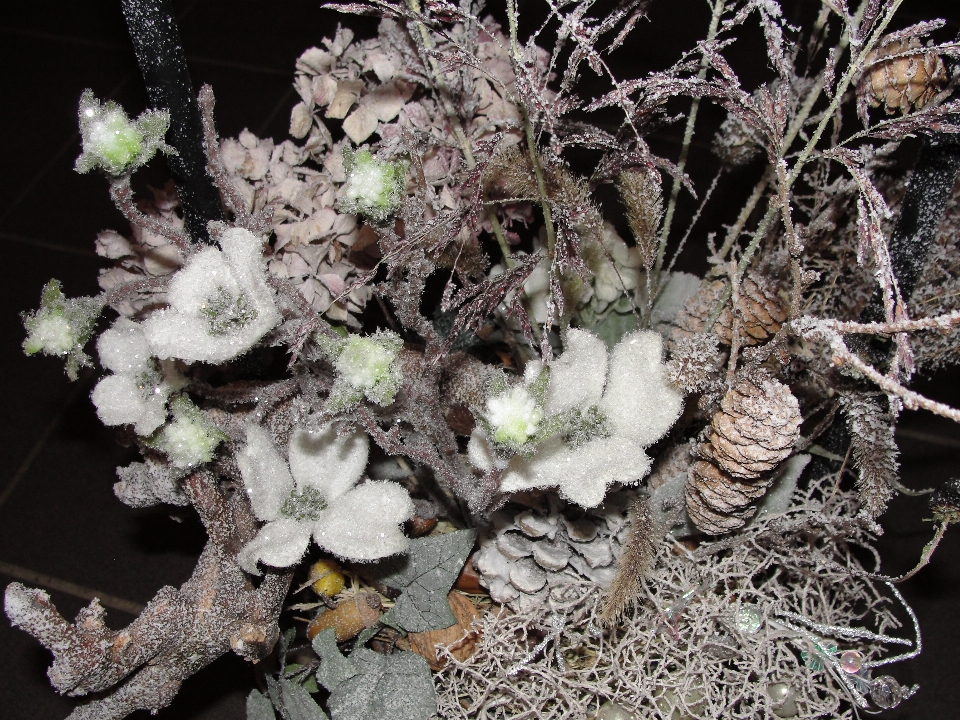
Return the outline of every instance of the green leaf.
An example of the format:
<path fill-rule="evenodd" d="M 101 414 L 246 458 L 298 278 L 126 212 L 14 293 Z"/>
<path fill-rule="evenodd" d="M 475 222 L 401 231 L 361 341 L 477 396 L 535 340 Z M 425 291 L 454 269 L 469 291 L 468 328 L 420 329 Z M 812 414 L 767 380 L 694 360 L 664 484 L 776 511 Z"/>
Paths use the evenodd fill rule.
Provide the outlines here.
<path fill-rule="evenodd" d="M 276 720 L 276 717 L 271 700 L 256 690 L 252 690 L 247 699 L 246 708 L 246 720 Z"/>
<path fill-rule="evenodd" d="M 382 561 L 372 571 L 385 585 L 404 591 L 393 607 L 381 620 L 386 623 L 396 623 L 409 632 L 421 632 L 449 627 L 456 622 L 447 600 L 447 596 L 473 547 L 476 537 L 475 530 L 462 530 L 451 533 L 413 540 L 406 555 Z"/>
<path fill-rule="evenodd" d="M 625 334 L 638 328 L 638 319 L 632 312 L 621 313 L 613 311 L 600 318 L 593 327 L 588 328 L 606 343 L 608 349 L 612 349 L 622 338 Z"/>
<path fill-rule="evenodd" d="M 356 649 L 350 659 L 358 669 L 358 673 L 336 687 L 331 693 L 328 703 L 333 720 L 426 720 L 437 713 L 437 700 L 431 672 L 425 660 L 415 653 L 399 651 L 389 655 L 383 655 L 365 648 Z"/>
<path fill-rule="evenodd" d="M 307 690 L 295 682 L 285 679 L 281 679 L 279 684 L 282 703 L 281 712 L 285 720 L 328 720 L 328 717 L 310 695 Z"/>
<path fill-rule="evenodd" d="M 312 647 L 321 660 L 321 665 L 316 674 L 317 681 L 331 692 L 338 686 L 353 676 L 358 672 L 351 660 L 340 653 L 335 640 L 335 632 L 331 627 L 315 636 L 312 642 Z"/>

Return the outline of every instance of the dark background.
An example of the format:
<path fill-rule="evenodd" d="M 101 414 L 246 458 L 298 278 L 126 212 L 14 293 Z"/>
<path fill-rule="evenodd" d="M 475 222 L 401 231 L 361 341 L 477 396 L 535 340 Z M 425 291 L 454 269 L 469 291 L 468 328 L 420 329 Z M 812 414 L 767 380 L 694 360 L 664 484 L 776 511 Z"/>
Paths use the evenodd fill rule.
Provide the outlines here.
<path fill-rule="evenodd" d="M 77 101 L 86 86 L 137 114 L 148 105 L 117 0 L 85 0 L 81 2 L 8 2 L 0 15 L 0 209 L 0 397 L 5 398 L 0 416 L 0 586 L 14 580 L 47 589 L 63 614 L 70 618 L 96 594 L 108 609 L 108 624 L 120 628 L 165 584 L 177 586 L 189 576 L 205 537 L 190 509 L 129 509 L 113 497 L 114 468 L 133 459 L 97 420 L 87 397 L 96 378 L 89 373 L 71 385 L 57 360 L 23 357 L 20 311 L 36 308 L 43 283 L 59 277 L 68 296 L 95 294 L 97 270 L 106 264 L 93 253 L 93 240 L 99 229 L 127 227 L 109 200 L 102 177 L 78 175 L 71 170 L 80 147 L 76 123 Z M 246 126 L 258 136 L 284 140 L 296 95 L 291 87 L 295 57 L 334 32 L 337 21 L 370 30 L 372 22 L 340 17 L 321 8 L 319 1 L 179 0 L 174 3 L 195 86 L 210 82 L 217 95 L 217 120 L 222 136 L 234 136 Z M 884 717 L 911 720 L 957 717 L 960 699 L 956 653 L 960 643 L 960 538 L 951 530 L 930 565 L 901 589 L 918 614 L 924 634 L 924 651 L 919 658 L 890 669 L 902 684 L 920 683 L 921 693 Z M 0 717 L 4 720 L 55 720 L 69 715 L 75 701 L 57 696 L 44 677 L 51 655 L 3 617 L 0 621 Z M 617 60 L 631 74 L 668 65 L 705 33 L 710 13 L 703 1 L 654 1 L 651 24 L 642 23 L 633 42 Z M 251 667 L 230 654 L 189 680 L 172 706 L 159 714 L 167 720 L 240 720 L 253 675 Z M 899 429 L 905 485 L 927 488 L 958 473 L 960 437 L 954 424 L 919 413 L 905 412 Z M 931 533 L 925 499 L 897 498 L 882 522 L 887 531 L 879 543 L 885 570 L 896 575 L 912 566 Z M 940 16 L 949 20 L 944 38 L 960 33 L 960 8 L 954 0 L 905 0 L 897 26 Z M 762 36 L 759 32 L 745 35 L 731 52 L 748 88 L 771 76 L 762 59 Z M 739 185 L 735 177 L 721 186 L 716 210 L 706 212 L 702 227 L 716 228 L 752 188 L 752 178 Z M 946 402 L 960 403 L 959 375 L 951 371 L 918 381 L 916 388 Z M 784 2 L 785 14 L 795 23 L 808 23 L 820 6 L 813 0 Z M 700 132 L 690 163 L 705 170 L 696 180 L 708 183 L 712 166 L 705 147 L 711 133 Z M 682 126 L 664 131 L 654 149 L 676 158 Z M 703 255 L 702 235 L 693 234 L 688 255 Z M 705 108 L 702 127 L 720 122 L 723 114 Z M 682 201 L 677 225 L 684 228 L 692 203 Z"/>

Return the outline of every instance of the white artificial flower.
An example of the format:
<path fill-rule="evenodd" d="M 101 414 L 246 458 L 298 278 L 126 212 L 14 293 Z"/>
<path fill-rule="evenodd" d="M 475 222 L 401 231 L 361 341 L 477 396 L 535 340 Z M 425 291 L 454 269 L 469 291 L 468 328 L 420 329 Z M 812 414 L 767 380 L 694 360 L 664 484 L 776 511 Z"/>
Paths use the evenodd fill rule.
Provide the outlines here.
<path fill-rule="evenodd" d="M 363 432 L 341 437 L 329 422 L 314 433 L 298 427 L 292 435 L 289 446 L 289 463 L 283 459 L 265 430 L 255 424 L 247 427 L 247 444 L 236 458 L 255 515 L 266 523 L 255 538 L 242 549 L 237 560 L 247 572 L 258 574 L 257 562 L 281 569 L 296 564 L 302 557 L 312 537 L 319 546 L 341 558 L 367 562 L 404 551 L 408 543 L 399 526 L 413 515 L 414 506 L 406 490 L 394 482 L 367 482 L 357 485 L 366 466 L 369 450 L 369 440 Z"/>
<path fill-rule="evenodd" d="M 276 305 L 273 292 L 266 283 L 261 241 L 246 229 L 233 228 L 226 231 L 220 239 L 221 249 L 208 247 L 195 254 L 172 279 L 168 293 L 169 307 L 154 314 L 143 323 L 146 336 L 158 357 L 217 363 L 233 358 L 249 349 L 280 321 L 281 317 Z"/>
<path fill-rule="evenodd" d="M 566 417 L 567 432 L 554 434 L 533 448 L 530 454 L 517 454 L 505 461 L 496 457 L 494 445 L 478 423 L 467 448 L 472 464 L 485 471 L 501 467 L 501 491 L 506 492 L 557 486 L 564 497 L 584 507 L 593 507 L 602 502 L 610 483 L 633 483 L 648 474 L 651 462 L 644 449 L 662 437 L 678 418 L 682 407 L 681 395 L 667 383 L 660 335 L 651 331 L 638 331 L 625 335 L 609 356 L 604 342 L 586 331 L 573 329 L 568 332 L 565 353 L 551 364 L 543 408 L 544 424 L 555 418 Z M 528 385 L 539 375 L 538 363 L 529 363 L 524 377 Z"/>
<path fill-rule="evenodd" d="M 150 434 L 164 423 L 167 416 L 166 403 L 170 393 L 181 388 L 185 382 L 170 363 L 160 370 L 152 357 L 153 353 L 141 326 L 122 316 L 96 342 L 101 365 L 114 373 L 103 378 L 93 390 L 91 397 L 101 421 L 106 425 L 132 424 L 138 435 L 145 436 Z"/>

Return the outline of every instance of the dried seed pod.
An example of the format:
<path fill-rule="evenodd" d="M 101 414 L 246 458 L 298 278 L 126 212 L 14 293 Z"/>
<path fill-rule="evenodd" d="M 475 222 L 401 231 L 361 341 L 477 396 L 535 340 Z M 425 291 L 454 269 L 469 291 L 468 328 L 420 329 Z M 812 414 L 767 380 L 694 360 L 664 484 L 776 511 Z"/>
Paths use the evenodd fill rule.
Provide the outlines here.
<path fill-rule="evenodd" d="M 710 439 L 696 450 L 701 458 L 692 465 L 686 488 L 686 501 L 688 514 L 699 529 L 710 534 L 723 534 L 742 527 L 754 511 L 749 505 L 764 495 L 772 483 L 774 469 L 789 456 L 798 437 L 801 419 L 798 402 L 787 386 L 772 378 L 741 379 L 721 400 L 721 409 L 712 418 Z"/>
<path fill-rule="evenodd" d="M 364 629 L 372 626 L 378 622 L 382 612 L 382 607 L 379 596 L 370 592 L 361 592 L 340 602 L 335 608 L 321 613 L 310 622 L 307 628 L 308 639 L 312 640 L 317 634 L 329 628 L 334 629 L 337 642 L 341 642 L 356 636 Z"/>
<path fill-rule="evenodd" d="M 345 586 L 345 578 L 339 565 L 330 559 L 322 559 L 310 566 L 308 581 L 315 592 L 329 597 L 333 597 L 341 592 Z"/>
<path fill-rule="evenodd" d="M 640 253 L 644 267 L 651 268 L 655 261 L 658 249 L 658 233 L 663 213 L 663 199 L 659 176 L 652 170 L 629 170 L 621 173 L 617 179 L 617 187 L 626 210 L 626 217 Z"/>
<path fill-rule="evenodd" d="M 771 289 L 759 277 L 747 276 L 741 282 L 739 296 L 740 320 L 739 324 L 741 340 L 748 345 L 755 345 L 764 342 L 777 332 L 786 319 L 786 312 L 783 303 Z M 687 302 L 674 321 L 676 326 L 670 338 L 674 343 L 705 331 L 705 324 L 713 314 L 726 289 L 726 283 L 721 279 L 702 283 L 700 289 Z M 719 315 L 712 329 L 721 342 L 729 345 L 732 340 L 733 316 L 731 308 L 727 304 Z"/>
<path fill-rule="evenodd" d="M 411 650 L 426 659 L 432 670 L 439 671 L 446 663 L 446 658 L 439 655 L 437 645 L 446 646 L 450 653 L 459 661 L 464 661 L 474 654 L 481 632 L 472 625 L 481 615 L 475 605 L 464 595 L 453 590 L 448 596 L 449 603 L 457 622 L 448 628 L 408 634 Z"/>
<path fill-rule="evenodd" d="M 891 115 L 898 110 L 905 114 L 913 109 L 920 110 L 932 100 L 948 81 L 945 65 L 937 53 L 925 50 L 916 37 L 903 40 L 882 43 L 867 56 L 864 71 L 859 82 L 859 94 L 873 107 L 884 106 L 886 114 Z"/>

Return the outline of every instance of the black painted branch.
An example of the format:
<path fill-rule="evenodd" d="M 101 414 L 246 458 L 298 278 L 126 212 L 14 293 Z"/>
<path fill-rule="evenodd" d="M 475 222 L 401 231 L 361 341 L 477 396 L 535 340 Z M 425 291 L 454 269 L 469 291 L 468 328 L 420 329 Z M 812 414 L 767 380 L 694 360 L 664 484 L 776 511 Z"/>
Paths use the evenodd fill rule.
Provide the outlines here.
<path fill-rule="evenodd" d="M 151 103 L 156 109 L 168 109 L 172 122 L 166 141 L 177 150 L 178 156 L 168 156 L 167 161 L 175 181 L 188 232 L 196 242 L 210 243 L 206 222 L 225 219 L 218 192 L 206 172 L 206 159 L 203 146 L 203 131 L 200 112 L 192 86 L 184 52 L 169 0 L 122 0 L 122 9 Z"/>
<path fill-rule="evenodd" d="M 909 302 L 925 263 L 928 249 L 936 240 L 939 226 L 960 170 L 960 139 L 956 134 L 938 134 L 924 139 L 910 183 L 902 203 L 898 219 L 888 245 L 893 270 L 902 298 Z M 860 316 L 862 322 L 879 322 L 885 320 L 882 295 L 879 287 Z"/>

